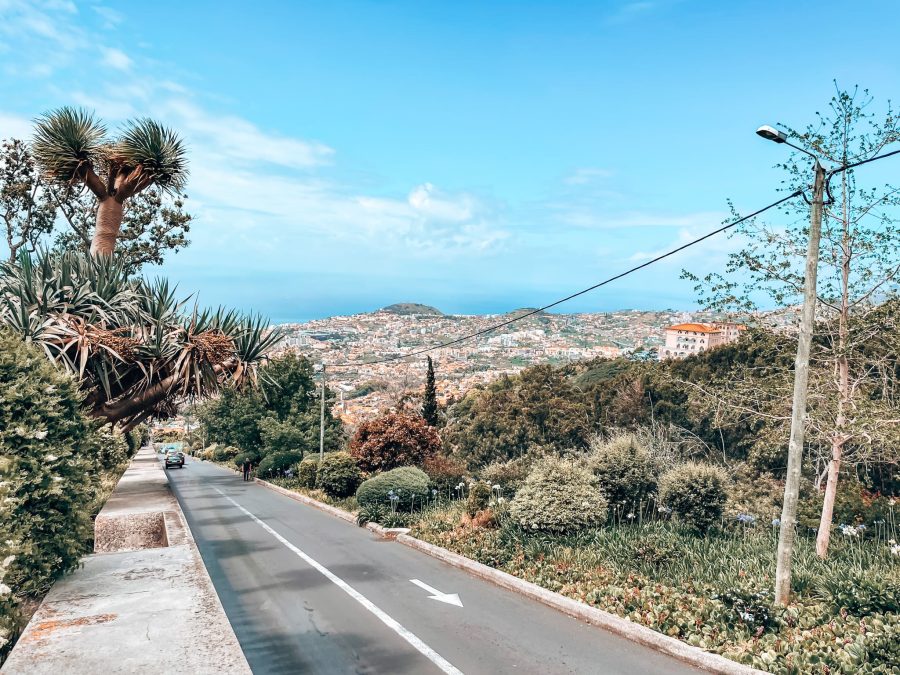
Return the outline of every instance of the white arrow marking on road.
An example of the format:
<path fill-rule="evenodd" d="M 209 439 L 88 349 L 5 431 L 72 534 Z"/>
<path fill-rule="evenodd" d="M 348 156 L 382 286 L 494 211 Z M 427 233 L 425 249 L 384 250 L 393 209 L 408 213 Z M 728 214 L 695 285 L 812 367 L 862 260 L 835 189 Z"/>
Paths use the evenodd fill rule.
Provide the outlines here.
<path fill-rule="evenodd" d="M 427 592 L 432 594 L 428 598 L 460 607 L 464 607 L 457 593 L 447 594 L 441 592 L 429 585 L 417 579 L 410 579 L 411 583 L 421 588 Z"/>

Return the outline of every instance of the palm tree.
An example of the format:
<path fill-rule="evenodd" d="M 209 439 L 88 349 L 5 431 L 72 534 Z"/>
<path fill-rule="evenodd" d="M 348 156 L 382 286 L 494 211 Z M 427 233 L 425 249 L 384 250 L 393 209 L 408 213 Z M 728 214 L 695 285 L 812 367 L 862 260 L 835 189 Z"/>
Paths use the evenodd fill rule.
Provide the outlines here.
<path fill-rule="evenodd" d="M 166 280 L 147 281 L 139 277 L 129 277 L 125 261 L 108 256 L 90 257 L 74 252 L 51 254 L 42 252 L 34 257 L 22 253 L 17 263 L 0 263 L 0 327 L 5 326 L 45 350 L 47 356 L 78 378 L 85 393 L 84 406 L 92 416 L 129 429 L 151 416 L 165 417 L 174 412 L 177 402 L 213 396 L 226 386 L 256 386 L 259 366 L 283 336 L 260 317 L 247 317 L 221 309 L 214 311 L 186 310 L 187 300 L 178 300 Z"/>
<path fill-rule="evenodd" d="M 91 245 L 91 255 L 112 256 L 122 222 L 125 201 L 153 185 L 164 192 L 175 193 L 183 189 L 187 175 L 186 151 L 183 142 L 176 133 L 151 119 L 144 118 L 128 121 L 116 138 L 110 138 L 104 125 L 87 111 L 70 107 L 63 107 L 45 114 L 37 120 L 31 149 L 39 166 L 50 179 L 71 185 L 84 184 L 98 200 L 95 230 Z"/>

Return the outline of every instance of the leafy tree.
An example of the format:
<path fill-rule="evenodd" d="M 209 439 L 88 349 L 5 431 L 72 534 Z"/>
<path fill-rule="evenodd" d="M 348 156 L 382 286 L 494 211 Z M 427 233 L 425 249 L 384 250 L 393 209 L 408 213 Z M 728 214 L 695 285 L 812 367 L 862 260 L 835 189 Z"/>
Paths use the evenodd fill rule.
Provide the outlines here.
<path fill-rule="evenodd" d="M 106 128 L 87 111 L 64 107 L 45 114 L 37 121 L 32 148 L 34 157 L 45 176 L 65 190 L 79 183 L 88 189 L 97 203 L 95 226 L 91 242 L 90 254 L 111 255 L 116 247 L 124 217 L 124 204 L 146 189 L 154 188 L 161 193 L 178 194 L 183 190 L 187 175 L 186 151 L 182 140 L 171 130 L 152 120 L 145 118 L 129 121 L 116 138 L 108 137 Z M 75 232 L 85 232 L 84 228 L 77 225 L 75 220 L 71 220 Z"/>
<path fill-rule="evenodd" d="M 837 183 L 829 192 L 833 196 L 824 209 L 816 307 L 818 338 L 811 365 L 822 376 L 810 378 L 810 450 L 827 447 L 827 479 L 816 550 L 824 558 L 829 544 L 833 506 L 842 463 L 868 461 L 871 451 L 885 445 L 899 421 L 895 412 L 869 393 L 870 372 L 879 365 L 872 363 L 864 347 L 868 340 L 866 332 L 857 328 L 895 286 L 900 266 L 900 234 L 895 213 L 900 203 L 900 188 L 875 183 L 868 167 L 836 173 Z M 702 280 L 687 271 L 685 276 L 698 282 L 697 289 L 702 301 L 711 308 L 742 311 L 757 309 L 761 300 L 784 308 L 797 305 L 802 294 L 809 210 L 802 201 L 794 200 L 782 206 L 782 218 L 775 222 L 753 219 L 736 228 L 745 243 L 742 249 L 730 256 L 725 275 L 713 273 Z M 873 158 L 900 139 L 900 122 L 889 105 L 882 115 L 870 110 L 873 100 L 867 91 L 838 91 L 824 113 L 803 130 L 784 126 L 792 141 L 836 168 Z M 779 166 L 785 171 L 784 189 L 790 192 L 808 187 L 809 173 L 807 156 L 795 153 Z"/>
<path fill-rule="evenodd" d="M 217 398 L 201 406 L 199 417 L 211 441 L 238 446 L 243 450 L 265 455 L 271 452 L 299 451 L 303 453 L 317 452 L 319 445 L 319 394 L 312 377 L 312 366 L 306 358 L 289 352 L 273 358 L 261 368 L 258 389 L 227 389 Z M 329 452 L 339 450 L 345 441 L 341 421 L 334 418 L 326 405 L 325 450 Z"/>
<path fill-rule="evenodd" d="M 535 447 L 557 452 L 586 447 L 591 429 L 590 409 L 583 392 L 578 390 L 566 370 L 543 365 L 530 368 L 513 377 L 504 376 L 484 388 L 470 391 L 448 411 L 448 422 L 443 431 L 443 437 L 452 453 L 472 466 L 480 466 L 491 462 L 522 456 Z"/>
<path fill-rule="evenodd" d="M 422 465 L 427 458 L 440 452 L 441 448 L 441 440 L 434 428 L 428 425 L 422 417 L 404 413 L 388 412 L 360 425 L 350 443 L 350 452 L 356 459 L 361 469 L 366 472 L 386 471 L 397 467 L 409 465 Z"/>
<path fill-rule="evenodd" d="M 0 144 L 0 218 L 3 222 L 10 263 L 15 260 L 19 251 L 34 251 L 42 237 L 53 231 L 56 209 L 48 191 L 44 189 L 33 159 L 23 141 L 11 139 Z"/>
<path fill-rule="evenodd" d="M 422 416 L 428 424 L 434 427 L 438 427 L 438 405 L 436 395 L 436 389 L 434 368 L 432 359 L 429 355 L 427 358 L 427 369 L 425 387 L 423 396 L 422 411 Z"/>

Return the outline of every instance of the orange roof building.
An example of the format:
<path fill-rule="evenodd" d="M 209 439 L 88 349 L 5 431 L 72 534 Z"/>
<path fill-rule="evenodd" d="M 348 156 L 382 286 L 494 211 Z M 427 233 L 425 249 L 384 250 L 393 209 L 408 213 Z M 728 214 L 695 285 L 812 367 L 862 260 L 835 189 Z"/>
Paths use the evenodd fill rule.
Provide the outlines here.
<path fill-rule="evenodd" d="M 675 358 L 684 358 L 737 340 L 746 327 L 740 324 L 732 323 L 698 323 L 690 322 L 672 325 L 665 330 L 665 343 L 659 350 L 658 354 L 660 360 Z"/>

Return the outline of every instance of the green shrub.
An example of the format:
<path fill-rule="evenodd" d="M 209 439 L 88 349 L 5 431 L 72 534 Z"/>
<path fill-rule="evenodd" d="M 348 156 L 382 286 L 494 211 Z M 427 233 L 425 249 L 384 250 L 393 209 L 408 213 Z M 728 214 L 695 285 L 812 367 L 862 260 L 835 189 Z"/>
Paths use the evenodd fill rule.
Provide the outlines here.
<path fill-rule="evenodd" d="M 674 516 L 685 525 L 699 532 L 704 533 L 721 519 L 728 496 L 727 486 L 728 480 L 726 473 L 721 468 L 701 463 L 688 463 L 670 470 L 664 474 L 660 480 L 660 502 L 671 510 Z"/>
<path fill-rule="evenodd" d="M 391 496 L 395 497 L 396 508 L 409 509 L 423 506 L 430 493 L 428 476 L 421 470 L 415 467 L 400 467 L 375 476 L 363 482 L 359 487 L 356 494 L 357 500 L 362 508 L 377 505 L 391 505 Z"/>
<path fill-rule="evenodd" d="M 508 498 L 513 496 L 525 481 L 534 461 L 530 454 L 525 456 L 502 462 L 494 462 L 484 467 L 480 472 L 481 478 L 493 486 L 499 485 L 503 496 Z"/>
<path fill-rule="evenodd" d="M 287 470 L 301 461 L 303 457 L 302 451 L 280 451 L 270 453 L 263 457 L 259 463 L 258 468 L 258 474 L 263 477 L 280 476 Z"/>
<path fill-rule="evenodd" d="M 337 452 L 326 455 L 318 467 L 315 484 L 317 488 L 322 490 L 331 497 L 344 498 L 353 495 L 361 481 L 361 473 L 353 457 L 344 452 Z"/>
<path fill-rule="evenodd" d="M 129 443 L 126 435 L 112 429 L 110 425 L 103 425 L 94 435 L 96 446 L 95 456 L 101 469 L 105 471 L 115 471 L 123 468 L 133 453 L 129 452 Z"/>
<path fill-rule="evenodd" d="M 606 521 L 607 504 L 599 489 L 597 479 L 582 463 L 572 460 L 548 457 L 537 463 L 512 501 L 510 507 L 510 516 L 524 529 L 564 534 L 577 532 L 586 528 L 595 527 Z"/>
<path fill-rule="evenodd" d="M 470 486 L 467 501 L 466 508 L 468 515 L 473 517 L 478 513 L 488 507 L 492 494 L 492 490 L 491 486 L 484 482 L 480 481 L 474 483 Z"/>
<path fill-rule="evenodd" d="M 227 462 L 234 459 L 240 452 L 239 448 L 232 446 L 215 446 L 211 457 L 214 461 L 221 462 Z"/>
<path fill-rule="evenodd" d="M 318 466 L 319 462 L 317 457 L 313 458 L 304 458 L 299 464 L 297 468 L 297 479 L 301 487 L 309 489 L 313 489 L 316 485 Z"/>
<path fill-rule="evenodd" d="M 4 331 L 0 331 L 0 567 L 0 657 L 8 640 L 17 630 L 17 603 L 26 596 L 44 593 L 54 580 L 77 565 L 91 538 L 91 513 L 99 484 L 100 463 L 112 460 L 92 456 L 103 447 L 102 439 L 92 433 L 92 426 L 81 412 L 82 398 L 75 380 L 56 369 L 43 352 Z"/>
<path fill-rule="evenodd" d="M 651 457 L 646 447 L 633 434 L 621 434 L 604 441 L 597 439 L 592 444 L 592 453 L 589 459 L 589 466 L 598 479 L 601 491 L 604 495 L 610 508 L 617 511 L 622 515 L 640 509 L 641 503 L 655 487 L 654 469 Z"/>

